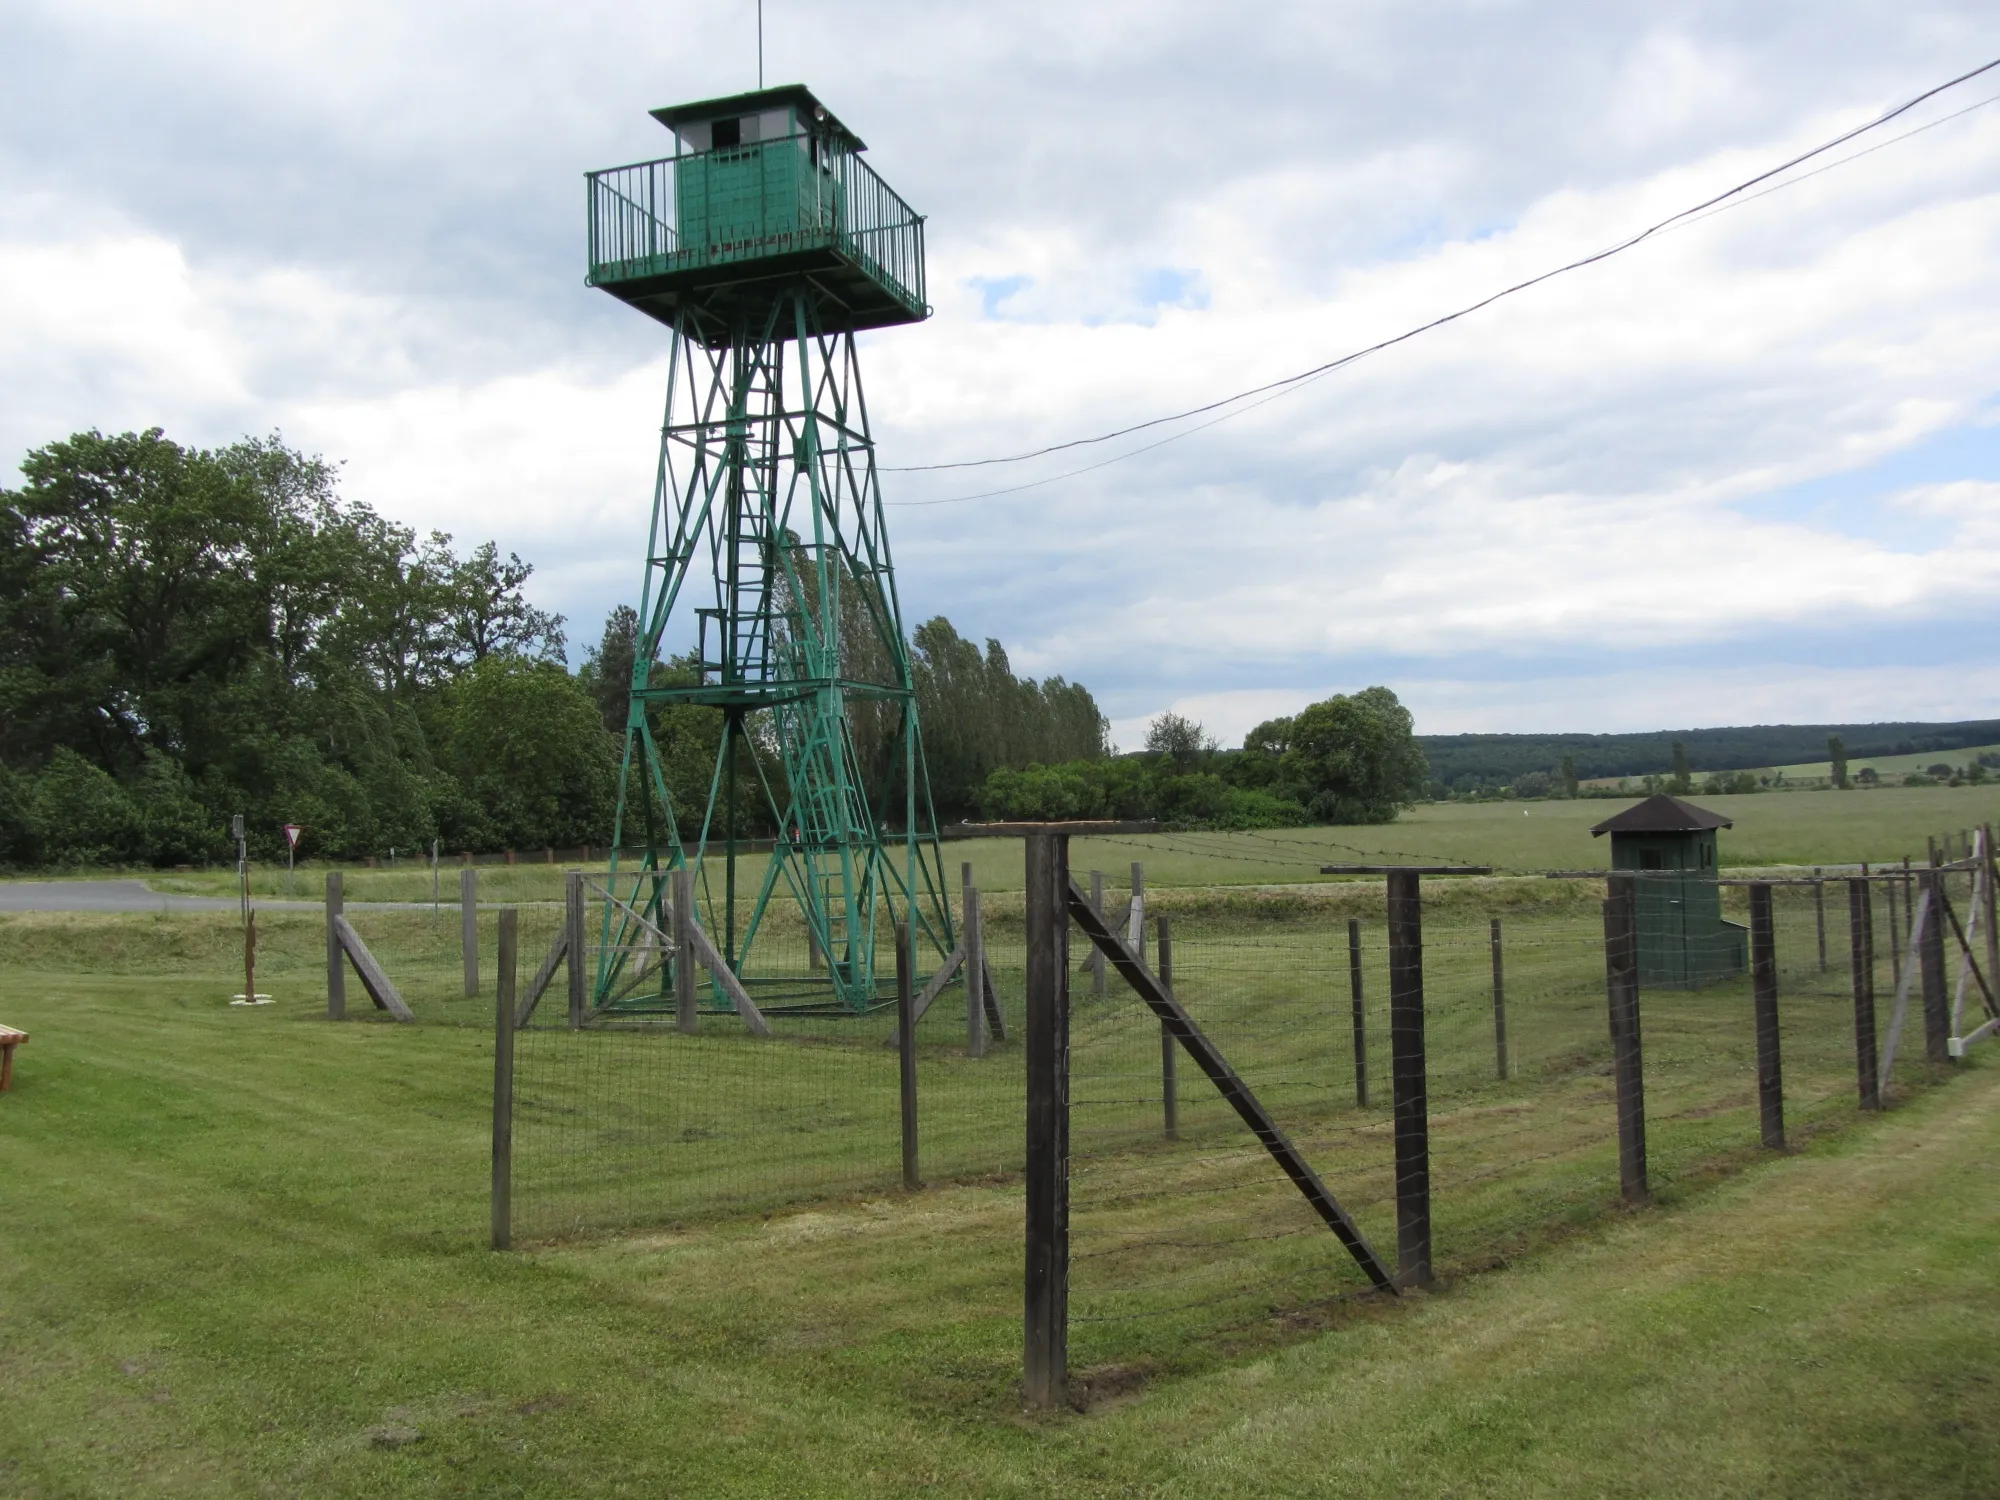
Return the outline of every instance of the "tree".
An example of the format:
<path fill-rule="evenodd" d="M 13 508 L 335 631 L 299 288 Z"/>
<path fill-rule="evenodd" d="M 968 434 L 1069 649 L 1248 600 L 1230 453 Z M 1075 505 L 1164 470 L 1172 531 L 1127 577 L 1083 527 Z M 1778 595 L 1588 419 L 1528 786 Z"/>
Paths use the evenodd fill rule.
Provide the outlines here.
<path fill-rule="evenodd" d="M 1675 795 L 1685 796 L 1692 790 L 1692 770 L 1685 742 L 1676 740 L 1672 745 L 1674 769 L 1672 783 L 1672 790 Z"/>
<path fill-rule="evenodd" d="M 1848 770 L 1848 758 L 1843 736 L 1836 734 L 1829 737 L 1828 746 L 1832 783 L 1838 789 L 1847 789 L 1849 785 Z"/>
<path fill-rule="evenodd" d="M 559 665 L 510 654 L 492 654 L 472 667 L 451 689 L 451 750 L 461 778 L 483 808 L 498 838 L 510 848 L 608 842 L 616 771 L 616 744 L 603 725 L 597 705 Z"/>
<path fill-rule="evenodd" d="M 1337 823 L 1387 822 L 1422 795 L 1429 768 L 1415 737 L 1412 718 L 1390 689 L 1376 685 L 1350 696 L 1340 695 L 1309 707 L 1296 717 L 1284 762 L 1310 799 L 1307 805 L 1314 818 Z"/>
<path fill-rule="evenodd" d="M 1219 748 L 1218 742 L 1196 721 L 1170 711 L 1159 715 L 1149 723 L 1144 750 L 1160 760 L 1164 768 L 1182 774 L 1190 772 Z"/>
<path fill-rule="evenodd" d="M 579 682 L 598 704 L 607 731 L 622 735 L 627 726 L 634 665 L 638 650 L 639 622 L 637 610 L 621 603 L 608 614 L 598 646 L 589 648 L 578 674 Z"/>
<path fill-rule="evenodd" d="M 503 563 L 499 558 L 496 543 L 490 540 L 476 546 L 468 557 L 452 562 L 443 576 L 446 616 L 454 645 L 475 664 L 498 650 L 555 662 L 564 656 L 565 642 L 563 616 L 542 611 L 529 604 L 521 592 L 534 568 L 512 552 Z M 450 538 L 434 534 L 435 540 L 447 544 Z"/>
<path fill-rule="evenodd" d="M 1577 764 L 1574 754 L 1565 752 L 1560 763 L 1560 776 L 1566 797 L 1573 799 L 1578 796 L 1580 786 Z"/>

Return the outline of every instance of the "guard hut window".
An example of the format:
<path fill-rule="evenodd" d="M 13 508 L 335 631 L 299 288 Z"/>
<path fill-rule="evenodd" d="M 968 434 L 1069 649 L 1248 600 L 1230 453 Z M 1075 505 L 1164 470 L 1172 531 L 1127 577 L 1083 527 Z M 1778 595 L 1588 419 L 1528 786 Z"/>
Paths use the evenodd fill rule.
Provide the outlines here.
<path fill-rule="evenodd" d="M 1655 849 L 1640 850 L 1640 862 L 1639 867 L 1643 869 L 1662 869 L 1661 851 Z"/>
<path fill-rule="evenodd" d="M 742 122 L 740 118 L 725 118 L 713 121 L 711 127 L 711 145 L 713 149 L 724 149 L 736 147 L 742 144 Z"/>

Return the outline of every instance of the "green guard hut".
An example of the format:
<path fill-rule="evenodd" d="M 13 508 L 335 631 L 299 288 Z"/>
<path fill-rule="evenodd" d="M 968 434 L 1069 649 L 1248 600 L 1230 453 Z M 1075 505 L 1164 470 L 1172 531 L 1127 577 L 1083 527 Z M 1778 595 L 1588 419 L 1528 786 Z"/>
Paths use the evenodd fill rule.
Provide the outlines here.
<path fill-rule="evenodd" d="M 673 157 L 589 173 L 589 282 L 667 324 L 684 327 L 682 310 L 698 310 L 709 327 L 748 320 L 754 334 L 787 303 L 783 291 L 807 276 L 842 327 L 857 330 L 921 322 L 930 312 L 925 299 L 922 218 L 860 159 L 866 145 L 803 86 L 794 84 L 649 111 L 675 138 Z M 770 329 L 771 334 L 793 338 L 795 328 Z"/>
<path fill-rule="evenodd" d="M 1591 828 L 1592 837 L 1611 836 L 1611 868 L 1640 872 L 1637 888 L 1640 982 L 1642 986 L 1696 988 L 1734 978 L 1747 970 L 1747 928 L 1721 917 L 1717 830 L 1733 826 L 1731 819 L 1664 793 L 1656 794 Z"/>

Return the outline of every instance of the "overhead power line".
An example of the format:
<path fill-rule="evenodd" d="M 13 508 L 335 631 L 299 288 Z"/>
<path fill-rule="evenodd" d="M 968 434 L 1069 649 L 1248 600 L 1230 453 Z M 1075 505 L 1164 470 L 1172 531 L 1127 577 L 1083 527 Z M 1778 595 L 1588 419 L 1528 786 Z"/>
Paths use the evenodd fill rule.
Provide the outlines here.
<path fill-rule="evenodd" d="M 1254 408 L 1240 405 L 1255 398 L 1274 399 L 1352 363 L 1462 319 L 1535 286 L 1617 256 L 1678 225 L 1756 195 L 1751 190 L 1845 144 L 1878 129 L 1933 98 L 2000 67 L 1999 57 L 1920 93 L 1871 120 L 1653 224 L 1608 247 L 1520 281 L 1427 322 L 1299 372 L 1197 406 L 1091 436 L 1069 440 L 1010 455 L 923 465 L 885 466 L 885 472 L 933 472 L 1011 464 L 1107 442 L 1212 413 L 1212 421 L 1072 471 L 1000 489 L 938 500 L 889 502 L 914 506 L 960 503 L 1033 488 L 1120 462 Z M 1862 152 L 1823 167 L 1823 171 L 1870 153 Z M 1900 141 L 1931 126 L 1894 138 Z"/>

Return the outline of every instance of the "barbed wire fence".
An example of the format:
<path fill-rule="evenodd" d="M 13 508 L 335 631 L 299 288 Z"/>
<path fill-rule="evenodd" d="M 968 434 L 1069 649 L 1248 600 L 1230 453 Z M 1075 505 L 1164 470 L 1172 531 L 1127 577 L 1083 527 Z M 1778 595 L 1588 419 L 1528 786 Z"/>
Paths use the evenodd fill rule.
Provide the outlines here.
<path fill-rule="evenodd" d="M 1890 1100 L 1918 1091 L 1993 1018 L 1993 858 L 1983 833 L 1923 866 L 1707 881 L 1716 912 L 1708 925 L 1675 915 L 1675 875 L 1630 874 L 1631 934 L 1643 1095 L 1643 1192 L 1666 1199 L 1851 1119 L 1867 1098 L 1870 1059 Z M 895 1007 L 846 1016 L 773 1013 L 757 1037 L 706 974 L 696 1029 L 680 1031 L 673 1004 L 591 1013 L 573 1026 L 567 967 L 568 902 L 518 906 L 508 1115 L 510 1232 L 527 1241 L 688 1224 L 898 1191 L 905 1185 L 902 1070 Z M 1372 1287 L 1364 1266 L 1244 1117 L 1164 1032 L 1161 1015 L 1086 941 L 1068 953 L 1063 1366 L 1079 1392 L 1317 1327 Z M 1422 885 L 1420 1063 L 1425 1264 L 1447 1277 L 1491 1267 L 1616 1211 L 1630 1158 L 1608 997 L 1607 871 L 1572 880 L 1439 878 Z M 1146 853 L 1210 853 L 1202 840 L 1150 833 L 1111 840 L 1134 864 L 1076 878 L 1084 900 L 1175 997 L 1386 1265 L 1410 1246 L 1411 1159 L 1400 1124 L 1386 894 L 1377 879 L 1245 893 L 1145 890 Z M 1029 908 L 1022 897 L 978 898 L 967 886 L 965 909 L 979 905 L 989 1017 L 976 1038 L 966 1022 L 981 1001 L 960 969 L 911 1028 L 917 1178 L 931 1182 L 1035 1180 L 1023 1119 L 1031 1110 Z M 499 909 L 355 908 L 348 922 L 422 1024 L 494 1026 Z M 781 922 L 762 935 L 750 989 L 820 960 Z M 606 928 L 591 921 L 582 951 L 586 974 L 601 960 Z M 1269 857 L 1288 868 L 1301 852 L 1278 846 Z M 1300 840 L 1314 859 L 1333 841 Z"/>

